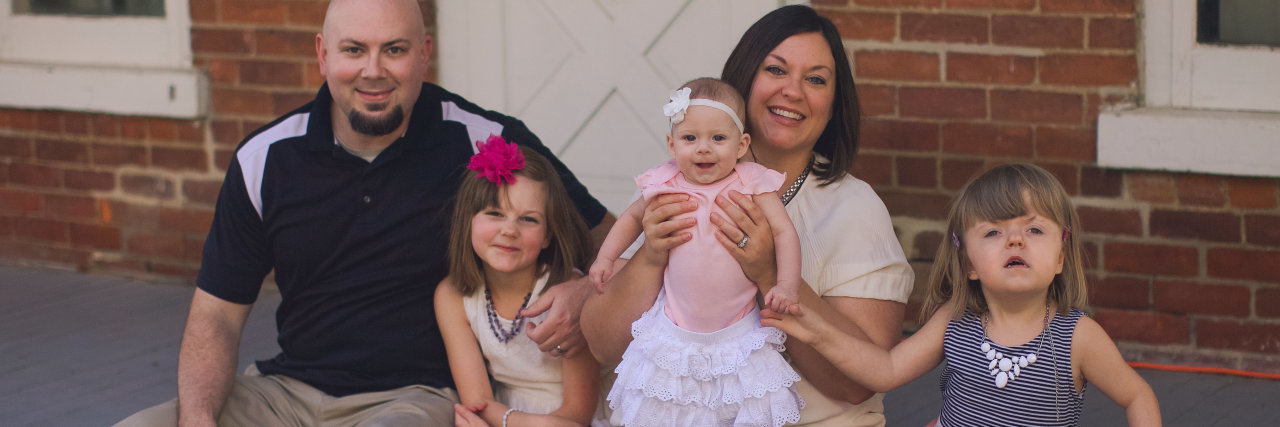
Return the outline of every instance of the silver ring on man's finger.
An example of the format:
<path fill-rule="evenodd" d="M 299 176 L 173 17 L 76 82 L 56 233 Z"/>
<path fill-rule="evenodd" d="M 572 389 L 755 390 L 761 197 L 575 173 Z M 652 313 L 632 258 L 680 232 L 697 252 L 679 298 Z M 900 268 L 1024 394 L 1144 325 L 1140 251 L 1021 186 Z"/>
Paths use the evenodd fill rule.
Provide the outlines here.
<path fill-rule="evenodd" d="M 747 245 L 749 238 L 750 237 L 744 234 L 743 238 L 737 243 L 737 247 L 739 248 L 743 248 Z"/>
<path fill-rule="evenodd" d="M 556 347 L 555 345 L 554 351 L 557 356 L 562 356 L 567 353 L 567 350 L 563 349 L 561 346 L 557 345 Z"/>

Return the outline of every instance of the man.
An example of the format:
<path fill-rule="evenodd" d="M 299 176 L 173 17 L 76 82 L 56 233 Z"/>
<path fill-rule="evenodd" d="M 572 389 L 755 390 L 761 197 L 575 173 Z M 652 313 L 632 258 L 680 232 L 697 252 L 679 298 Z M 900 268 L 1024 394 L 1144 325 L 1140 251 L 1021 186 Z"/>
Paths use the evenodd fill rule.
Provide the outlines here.
<path fill-rule="evenodd" d="M 368 422 L 374 425 L 450 425 L 453 421 L 453 405 L 457 400 L 431 302 L 435 285 L 447 274 L 446 250 L 451 203 L 476 141 L 495 133 L 551 158 L 595 237 L 606 233 L 613 218 L 523 124 L 515 119 L 482 109 L 434 85 L 423 83 L 432 47 L 416 0 L 335 0 L 330 3 L 322 32 L 315 37 L 319 66 L 326 81 L 314 101 L 253 132 L 238 148 L 221 190 L 179 355 L 178 401 L 140 412 L 120 424 L 173 424 L 175 414 L 182 425 L 351 425 Z M 264 278 L 273 268 L 282 297 L 277 316 L 281 354 L 236 377 L 236 354 L 243 326 Z M 554 288 L 527 312 L 551 311 L 546 323 L 530 326 L 529 334 L 546 351 L 569 356 L 587 349 L 577 329 L 577 314 L 591 287 L 585 279 Z"/>

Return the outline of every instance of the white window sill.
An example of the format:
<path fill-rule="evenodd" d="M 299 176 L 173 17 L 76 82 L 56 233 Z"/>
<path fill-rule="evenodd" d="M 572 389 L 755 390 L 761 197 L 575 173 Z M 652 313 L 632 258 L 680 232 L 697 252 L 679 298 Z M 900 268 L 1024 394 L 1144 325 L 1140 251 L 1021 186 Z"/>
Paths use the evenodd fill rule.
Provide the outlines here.
<path fill-rule="evenodd" d="M 0 106 L 35 109 L 51 109 L 179 118 L 197 118 L 206 114 L 208 101 L 208 79 L 203 73 L 194 68 L 176 69 L 38 64 L 0 61 L 0 82 L 7 82 L 4 90 L 0 90 Z"/>
<path fill-rule="evenodd" d="M 1217 174 L 1274 177 L 1280 177 L 1280 113 L 1269 113 L 1159 108 L 1141 108 L 1132 110 L 1104 112 L 1100 114 L 1098 124 L 1097 153 L 1099 167 L 1146 169 Z"/>

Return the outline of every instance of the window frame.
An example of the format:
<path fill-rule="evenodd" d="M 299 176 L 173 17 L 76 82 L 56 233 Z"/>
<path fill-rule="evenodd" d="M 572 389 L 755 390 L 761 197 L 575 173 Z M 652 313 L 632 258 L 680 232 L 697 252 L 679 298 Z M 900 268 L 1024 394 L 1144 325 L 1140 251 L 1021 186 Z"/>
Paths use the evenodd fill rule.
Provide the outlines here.
<path fill-rule="evenodd" d="M 23 82 L 0 92 L 0 106 L 16 108 L 51 109 L 184 118 L 202 117 L 207 110 L 208 78 L 192 66 L 191 23 L 188 0 L 165 0 L 165 17 L 109 16 L 62 16 L 13 14 L 13 0 L 0 0 L 0 81 Z"/>
<path fill-rule="evenodd" d="M 1149 169 L 1219 174 L 1280 177 L 1280 120 L 1280 83 L 1266 71 L 1280 69 L 1280 49 L 1256 46 L 1230 46 L 1196 43 L 1196 2 L 1145 1 L 1142 23 L 1143 86 L 1144 106 L 1135 110 L 1101 112 L 1098 123 L 1098 164 L 1105 167 Z"/>

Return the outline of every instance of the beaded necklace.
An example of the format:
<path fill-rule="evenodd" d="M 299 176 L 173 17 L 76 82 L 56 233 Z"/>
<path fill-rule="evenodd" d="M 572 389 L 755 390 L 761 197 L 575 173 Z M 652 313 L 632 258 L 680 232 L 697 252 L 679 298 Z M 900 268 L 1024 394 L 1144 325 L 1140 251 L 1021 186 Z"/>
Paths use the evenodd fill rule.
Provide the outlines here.
<path fill-rule="evenodd" d="M 783 194 L 781 200 L 785 207 L 792 199 L 806 180 L 810 173 L 814 162 L 814 157 L 811 156 L 810 160 L 806 166 Z"/>
<path fill-rule="evenodd" d="M 1046 340 L 1050 341 L 1051 353 L 1053 360 L 1055 416 L 1060 420 L 1060 411 L 1058 397 L 1058 365 L 1056 357 L 1056 349 L 1052 338 L 1045 336 L 1053 333 L 1049 330 L 1050 318 L 1050 307 L 1046 304 L 1043 323 L 1043 330 L 1037 337 L 1039 341 L 1035 352 L 1015 357 L 1001 353 L 992 347 L 987 332 L 987 325 L 989 321 L 989 313 L 983 315 L 980 320 L 983 336 L 983 340 L 980 346 L 981 352 L 985 353 L 986 359 L 990 361 L 988 369 L 995 378 L 994 385 L 998 388 L 1003 388 L 1021 374 L 1021 370 L 1028 367 L 1037 361 L 1038 355 Z"/>
<path fill-rule="evenodd" d="M 532 290 L 525 297 L 515 317 L 512 321 L 512 326 L 509 331 L 502 325 L 502 321 L 498 315 L 496 310 L 488 287 L 486 286 L 485 290 L 486 306 L 486 311 L 489 322 L 490 330 L 498 341 L 505 344 L 516 336 L 524 323 L 525 318 L 520 312 L 525 308 L 531 297 Z"/>

